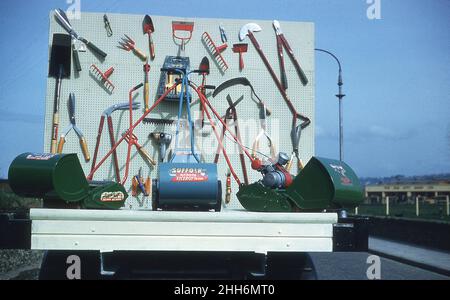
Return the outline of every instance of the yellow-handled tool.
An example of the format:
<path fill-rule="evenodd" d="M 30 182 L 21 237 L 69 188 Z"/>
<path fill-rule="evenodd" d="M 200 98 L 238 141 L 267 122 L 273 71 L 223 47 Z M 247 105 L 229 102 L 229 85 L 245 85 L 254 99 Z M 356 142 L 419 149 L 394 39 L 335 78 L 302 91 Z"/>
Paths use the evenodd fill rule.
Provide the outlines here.
<path fill-rule="evenodd" d="M 150 66 L 147 61 L 144 67 L 145 76 L 144 93 L 145 109 L 146 113 L 149 109 L 149 78 Z"/>
<path fill-rule="evenodd" d="M 84 158 L 85 158 L 86 162 L 90 162 L 90 156 L 87 143 L 85 138 L 81 130 L 77 127 L 76 123 L 75 114 L 75 94 L 71 92 L 69 99 L 69 106 L 68 104 L 70 123 L 71 123 L 64 133 L 61 135 L 59 143 L 57 149 L 57 151 L 60 155 L 63 151 L 63 149 L 66 142 L 66 138 L 69 133 L 73 129 L 79 138 L 80 144 Z"/>

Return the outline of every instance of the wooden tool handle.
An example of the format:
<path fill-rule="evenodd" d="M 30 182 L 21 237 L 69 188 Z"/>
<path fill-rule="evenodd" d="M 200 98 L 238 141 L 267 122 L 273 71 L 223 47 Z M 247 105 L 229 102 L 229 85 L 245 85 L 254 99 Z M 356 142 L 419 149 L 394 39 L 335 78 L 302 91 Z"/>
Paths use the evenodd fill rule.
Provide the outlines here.
<path fill-rule="evenodd" d="M 147 151 L 143 148 L 139 148 L 139 151 L 142 156 L 149 162 L 154 166 L 156 166 L 156 162 L 152 159 Z"/>
<path fill-rule="evenodd" d="M 81 139 L 80 137 L 80 146 L 81 144 L 83 154 L 86 161 L 89 162 L 90 160 L 90 156 L 86 140 L 83 136 Z"/>
<path fill-rule="evenodd" d="M 62 154 L 65 143 L 66 142 L 65 137 L 61 137 L 58 145 L 57 152 L 58 154 Z"/>
<path fill-rule="evenodd" d="M 51 152 L 52 154 L 56 154 L 57 152 L 58 135 L 59 127 L 59 114 L 58 112 L 53 115 L 52 133 Z"/>
<path fill-rule="evenodd" d="M 241 72 L 244 68 L 245 67 L 244 62 L 243 54 L 241 53 L 239 53 L 240 65 L 240 70 Z"/>
<path fill-rule="evenodd" d="M 304 169 L 304 165 L 301 159 L 298 159 L 297 162 L 298 167 L 298 171 L 299 173 Z"/>
<path fill-rule="evenodd" d="M 136 48 L 133 50 L 136 55 L 142 60 L 145 61 L 147 60 L 147 56 L 141 51 L 138 49 Z"/>
<path fill-rule="evenodd" d="M 288 172 L 292 172 L 291 171 L 293 165 L 294 159 L 294 155 L 292 155 L 290 160 L 286 166 L 285 168 Z"/>
<path fill-rule="evenodd" d="M 151 60 L 153 61 L 155 58 L 155 49 L 153 39 L 151 33 L 149 35 L 149 42 L 150 52 Z"/>
<path fill-rule="evenodd" d="M 149 84 L 147 81 L 144 86 L 144 94 L 145 108 L 146 113 L 149 109 Z"/>

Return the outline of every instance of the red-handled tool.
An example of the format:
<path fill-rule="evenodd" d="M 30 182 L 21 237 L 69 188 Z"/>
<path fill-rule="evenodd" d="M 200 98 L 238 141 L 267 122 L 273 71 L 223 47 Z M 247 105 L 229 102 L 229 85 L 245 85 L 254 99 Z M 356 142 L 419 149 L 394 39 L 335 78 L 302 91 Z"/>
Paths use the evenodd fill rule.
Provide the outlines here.
<path fill-rule="evenodd" d="M 144 90 L 144 97 L 145 107 L 145 111 L 148 111 L 149 109 L 149 73 L 151 68 L 147 61 L 147 63 L 144 66 L 145 77 Z"/>
<path fill-rule="evenodd" d="M 149 40 L 149 44 L 151 61 L 155 59 L 155 50 L 153 38 L 151 34 L 155 32 L 153 22 L 150 16 L 148 15 L 146 15 L 143 22 L 143 28 L 144 34 L 148 34 Z"/>
<path fill-rule="evenodd" d="M 110 139 L 111 147 L 113 147 L 116 143 L 113 125 L 112 114 L 117 111 L 125 111 L 129 109 L 129 103 L 125 103 L 121 104 L 117 104 L 110 107 L 104 111 L 100 120 L 100 124 L 98 130 L 97 141 L 93 158 L 91 171 L 95 168 L 97 161 L 98 154 L 103 130 L 104 126 L 105 119 L 107 120 L 108 128 Z M 112 154 L 113 156 L 114 169 L 116 177 L 117 182 L 120 183 L 120 171 L 118 161 L 117 152 L 114 150 Z M 132 106 L 132 110 L 136 110 L 140 108 L 140 103 L 134 102 Z M 89 180 L 92 180 L 92 177 L 88 177 Z"/>
<path fill-rule="evenodd" d="M 91 73 L 94 77 L 105 89 L 108 93 L 112 93 L 114 91 L 115 87 L 113 83 L 109 80 L 109 77 L 113 74 L 114 70 L 113 66 L 103 73 L 96 65 L 92 64 L 90 68 Z"/>
<path fill-rule="evenodd" d="M 185 48 L 186 44 L 191 40 L 194 28 L 194 22 L 173 21 L 172 24 L 172 33 L 174 41 L 182 41 L 179 45 L 179 56 L 184 56 Z"/>
<path fill-rule="evenodd" d="M 279 21 L 273 21 L 273 26 L 276 32 L 277 38 L 277 45 L 281 71 L 281 81 L 285 90 L 288 88 L 287 80 L 284 61 L 283 48 L 284 47 L 288 53 L 288 54 L 291 59 L 298 74 L 303 85 L 306 86 L 308 83 L 308 79 L 304 72 L 295 56 L 293 51 L 285 37 L 281 29 Z"/>
<path fill-rule="evenodd" d="M 238 53 L 239 55 L 240 65 L 239 63 L 240 69 L 241 72 L 243 70 L 245 66 L 244 64 L 243 53 L 246 53 L 248 50 L 248 44 L 234 44 L 232 49 L 234 53 Z"/>
<path fill-rule="evenodd" d="M 221 72 L 224 73 L 228 68 L 228 66 L 226 62 L 221 53 L 227 49 L 228 45 L 224 44 L 220 46 L 216 46 L 210 35 L 206 32 L 204 32 L 202 36 L 202 40 L 205 46 L 208 50 L 210 54 L 214 59 Z"/>

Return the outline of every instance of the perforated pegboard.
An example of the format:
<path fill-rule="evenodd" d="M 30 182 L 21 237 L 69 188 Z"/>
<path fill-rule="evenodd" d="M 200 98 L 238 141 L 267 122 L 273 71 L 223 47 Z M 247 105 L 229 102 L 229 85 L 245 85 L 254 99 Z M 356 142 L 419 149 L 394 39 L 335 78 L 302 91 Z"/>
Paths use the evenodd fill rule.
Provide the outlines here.
<path fill-rule="evenodd" d="M 248 78 L 258 94 L 273 113 L 267 120 L 269 133 L 278 150 L 289 154 L 293 151 L 290 137 L 292 116 L 285 102 L 256 50 L 248 38 L 242 43 L 248 43 L 248 52 L 244 54 L 245 70 L 239 72 L 239 55 L 232 51 L 233 44 L 239 43 L 238 34 L 242 26 L 253 21 L 261 26 L 263 30 L 255 34 L 274 70 L 279 74 L 279 65 L 275 33 L 271 21 L 216 19 L 189 19 L 177 17 L 152 16 L 155 28 L 153 36 L 156 49 L 156 59 L 150 62 L 150 101 L 156 100 L 157 87 L 161 74 L 160 70 L 167 55 L 176 56 L 179 48 L 172 39 L 172 21 L 194 21 L 195 25 L 192 40 L 187 44 L 185 55 L 190 57 L 191 69 L 197 69 L 203 56 L 207 56 L 211 64 L 211 73 L 207 79 L 207 84 L 217 86 L 229 79 L 243 76 Z M 71 79 L 63 80 L 60 113 L 60 132 L 69 125 L 67 106 L 69 93 L 74 92 L 76 96 L 76 114 L 78 127 L 82 130 L 88 142 L 90 154 L 94 153 L 100 119 L 104 110 L 115 104 L 128 102 L 128 93 L 131 88 L 144 81 L 143 62 L 131 52 L 127 52 L 118 48 L 118 42 L 125 33 L 135 40 L 138 48 L 149 54 L 148 37 L 143 34 L 142 25 L 144 15 L 107 14 L 114 33 L 112 37 L 107 37 L 103 21 L 103 14 L 89 13 L 82 13 L 80 20 L 70 20 L 75 30 L 108 54 L 102 63 L 89 49 L 84 53 L 79 53 L 83 71 L 78 74 L 72 69 Z M 309 80 L 309 85 L 303 87 L 292 63 L 285 51 L 285 62 L 289 88 L 288 94 L 297 110 L 311 119 L 312 123 L 303 133 L 300 146 L 301 157 L 306 164 L 314 154 L 314 110 L 314 88 L 315 84 L 314 61 L 314 24 L 298 22 L 281 22 L 282 29 Z M 229 93 L 234 101 L 238 100 L 241 96 L 245 98 L 237 108 L 244 146 L 251 147 L 254 139 L 259 133 L 259 113 L 256 103 L 252 101 L 250 89 L 246 87 L 236 86 L 222 93 L 218 97 L 209 99 L 220 115 L 224 115 L 228 106 L 226 97 Z M 201 40 L 201 36 L 206 30 L 217 45 L 222 45 L 219 29 L 220 23 L 225 27 L 228 37 L 228 48 L 222 54 L 230 68 L 222 75 Z M 135 132 L 140 142 L 155 159 L 159 158 L 159 147 L 148 137 L 151 132 L 165 132 L 175 134 L 175 126 L 158 126 L 142 124 L 136 128 Z M 210 125 L 198 131 L 196 143 L 204 161 L 209 163 L 213 162 L 217 147 L 217 142 Z M 49 78 L 47 84 L 45 127 L 45 151 L 50 152 L 55 83 L 55 78 Z M 89 75 L 90 64 L 95 64 L 104 71 L 111 67 L 116 68 L 110 79 L 117 87 L 111 96 Z M 142 167 L 144 177 L 157 178 L 158 169 L 151 166 L 133 149 L 129 180 L 124 187 L 131 192 L 131 176 L 136 175 Z M 73 131 L 67 138 L 67 142 L 64 149 L 64 153 L 78 153 L 86 175 L 91 171 L 91 162 L 85 163 L 77 137 Z M 177 103 L 163 103 L 148 117 L 176 119 L 178 107 Z M 113 118 L 116 140 L 128 129 L 129 117 L 126 111 L 113 113 Z M 225 143 L 233 165 L 239 177 L 243 180 L 238 148 L 226 137 Z M 95 174 L 94 180 L 115 180 L 115 175 L 111 158 Z M 126 204 L 127 209 L 151 209 L 151 198 L 140 197 L 134 198 L 130 196 Z M 99 160 L 111 149 L 107 128 L 105 123 L 99 154 Z M 50 12 L 50 25 L 49 48 L 54 33 L 66 33 Z M 119 163 L 122 177 L 124 174 L 127 146 L 124 142 L 118 149 Z M 224 184 L 228 168 L 222 155 L 218 166 L 220 178 Z M 237 184 L 233 180 L 233 199 L 227 209 L 234 209 L 242 207 L 234 195 L 238 190 Z M 251 183 L 261 178 L 260 174 L 251 170 L 249 160 L 247 160 L 247 167 Z M 192 112 L 195 118 L 199 118 L 199 106 L 197 97 L 193 98 Z M 144 107 L 143 90 L 136 94 L 136 100 Z M 193 74 L 190 79 L 197 84 L 201 84 L 201 77 Z M 143 109 L 134 112 L 134 121 L 142 115 Z M 265 141 L 262 141 L 262 152 L 269 154 Z"/>

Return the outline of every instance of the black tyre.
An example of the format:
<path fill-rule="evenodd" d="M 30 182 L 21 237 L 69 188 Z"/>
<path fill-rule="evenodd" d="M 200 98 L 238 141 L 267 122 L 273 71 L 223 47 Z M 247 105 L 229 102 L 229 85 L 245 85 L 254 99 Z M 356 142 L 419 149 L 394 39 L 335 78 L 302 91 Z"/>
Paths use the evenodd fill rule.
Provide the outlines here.
<path fill-rule="evenodd" d="M 269 253 L 267 259 L 267 279 L 274 280 L 316 280 L 318 279 L 315 267 L 313 261 L 308 253 Z"/>

